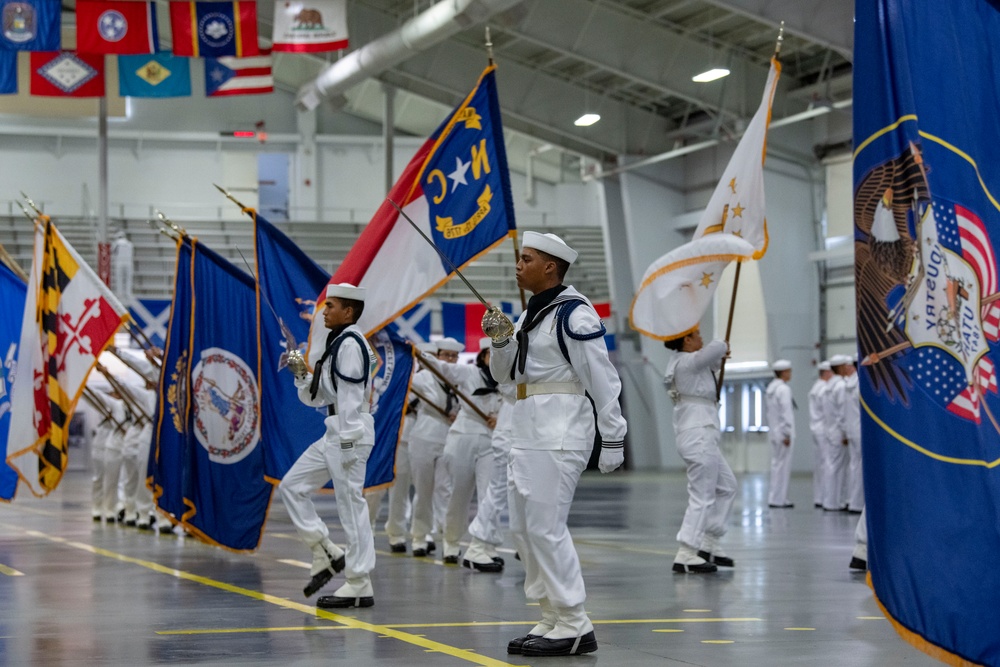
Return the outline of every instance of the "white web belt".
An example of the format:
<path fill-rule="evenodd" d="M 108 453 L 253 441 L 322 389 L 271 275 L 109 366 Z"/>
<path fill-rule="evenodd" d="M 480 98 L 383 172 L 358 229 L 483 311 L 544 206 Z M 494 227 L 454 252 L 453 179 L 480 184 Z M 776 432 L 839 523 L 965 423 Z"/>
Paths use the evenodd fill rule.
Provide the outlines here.
<path fill-rule="evenodd" d="M 523 400 L 531 396 L 545 394 L 561 394 L 584 395 L 584 390 L 581 383 L 577 382 L 551 382 L 547 383 L 523 383 L 517 384 L 517 391 L 516 396 L 517 400 Z"/>

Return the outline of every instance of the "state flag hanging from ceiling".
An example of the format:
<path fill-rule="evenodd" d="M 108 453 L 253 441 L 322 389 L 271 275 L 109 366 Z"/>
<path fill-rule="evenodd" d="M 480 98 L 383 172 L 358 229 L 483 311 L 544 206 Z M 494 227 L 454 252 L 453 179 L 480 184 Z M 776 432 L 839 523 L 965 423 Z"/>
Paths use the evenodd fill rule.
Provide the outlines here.
<path fill-rule="evenodd" d="M 112 342 L 113 335 L 128 316 L 125 308 L 52 224 L 47 220 L 36 226 L 34 252 L 21 328 L 17 365 L 21 380 L 15 383 L 11 395 L 12 416 L 7 446 L 7 463 L 16 470 L 23 483 L 37 496 L 47 495 L 57 487 L 66 469 L 68 459 L 69 425 L 87 377 L 104 348 Z"/>
<path fill-rule="evenodd" d="M 155 3 L 132 0 L 78 0 L 76 4 L 77 34 L 77 51 L 81 53 L 112 54 L 152 54 L 158 50 L 158 34 Z"/>
<path fill-rule="evenodd" d="M 142 55 L 118 56 L 119 95 L 123 97 L 163 98 L 191 96 L 191 88 L 190 59 L 164 52 Z"/>
<path fill-rule="evenodd" d="M 1000 400 L 995 369 L 1000 353 L 996 245 L 1000 235 L 1000 174 L 1000 123 L 996 100 L 996 36 L 1000 31 L 1000 5 L 995 1 L 928 3 L 894 0 L 855 3 L 854 91 L 865 91 L 864 103 L 853 105 L 854 159 L 854 246 L 863 462 L 870 584 L 881 607 L 903 639 L 949 665 L 1000 665 L 996 610 L 1000 605 L 1000 573 L 984 555 L 1000 552 Z"/>
<path fill-rule="evenodd" d="M 454 273 L 449 263 L 461 268 L 501 243 L 516 228 L 495 77 L 495 65 L 485 69 L 473 90 L 421 146 L 387 196 L 399 204 L 420 229 L 449 258 L 447 263 L 387 201 L 383 202 L 330 281 L 337 283 L 345 282 L 370 288 L 359 327 L 368 334 L 382 328 L 445 283 Z M 309 348 L 310 364 L 322 353 L 324 336 L 321 317 L 314 321 Z"/>
<path fill-rule="evenodd" d="M 211 58 L 204 58 L 206 97 L 217 97 L 271 93 L 274 89 L 274 81 L 272 71 L 272 58 L 269 51 L 263 51 L 261 55 L 242 58 L 231 57 Z"/>
<path fill-rule="evenodd" d="M 65 97 L 103 97 L 105 93 L 104 55 L 82 54 L 70 51 L 59 52 L 31 52 L 30 57 L 31 70 L 30 83 L 30 94 L 36 96 Z"/>
<path fill-rule="evenodd" d="M 173 39 L 173 53 L 177 56 L 218 58 L 224 56 L 244 57 L 259 54 L 256 3 L 251 1 L 237 0 L 229 2 L 170 2 L 171 27 Z"/>
<path fill-rule="evenodd" d="M 346 12 L 346 0 L 279 0 L 274 3 L 273 42 L 272 50 L 280 52 L 325 52 L 341 50 L 348 47 L 348 38 Z"/>
<path fill-rule="evenodd" d="M 19 51 L 54 51 L 60 49 L 61 7 L 61 0 L 0 0 L 0 49 Z"/>
<path fill-rule="evenodd" d="M 16 94 L 18 91 L 18 78 L 17 55 L 17 51 L 10 51 L 0 50 L 0 94 Z"/>

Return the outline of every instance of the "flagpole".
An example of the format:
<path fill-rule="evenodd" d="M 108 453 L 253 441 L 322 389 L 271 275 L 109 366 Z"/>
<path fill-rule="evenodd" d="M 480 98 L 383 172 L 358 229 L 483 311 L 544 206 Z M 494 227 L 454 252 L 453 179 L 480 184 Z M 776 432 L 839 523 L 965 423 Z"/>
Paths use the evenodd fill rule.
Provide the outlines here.
<path fill-rule="evenodd" d="M 152 419 L 136 402 L 134 398 L 113 376 L 99 361 L 96 365 L 97 370 L 105 377 L 114 389 L 118 392 L 122 399 L 131 409 L 148 422 Z"/>
<path fill-rule="evenodd" d="M 409 392 L 412 393 L 418 398 L 427 404 L 444 417 L 450 420 L 451 416 L 447 412 L 424 395 L 419 391 L 411 387 Z"/>
<path fill-rule="evenodd" d="M 471 399 L 467 396 L 447 379 L 443 375 L 432 363 L 426 362 L 418 354 L 417 359 L 422 367 L 428 370 L 433 374 L 472 409 L 483 421 L 489 423 L 490 417 L 471 401 Z"/>
<path fill-rule="evenodd" d="M 28 275 L 19 264 L 8 252 L 2 244 L 0 244 L 0 260 L 14 273 L 26 283 L 30 279 Z"/>
<path fill-rule="evenodd" d="M 738 262 L 736 267 L 732 294 L 725 336 L 725 340 L 728 349 L 732 327 L 742 262 Z M 720 400 L 725 371 L 726 357 L 723 357 L 720 368 L 720 371 L 717 383 L 717 400 Z M 723 210 L 721 222 L 722 229 L 724 228 L 728 215 L 729 205 L 725 204 Z"/>
<path fill-rule="evenodd" d="M 112 346 L 107 349 L 108 352 L 112 354 L 117 358 L 125 365 L 136 373 L 146 382 L 155 383 L 156 381 L 146 376 L 144 372 L 131 360 L 121 354 L 118 349 Z"/>
<path fill-rule="evenodd" d="M 82 396 L 104 417 L 112 422 L 118 431 L 124 432 L 125 428 L 123 423 L 117 421 L 111 412 L 107 408 L 100 399 L 95 396 L 90 388 L 84 386 Z"/>

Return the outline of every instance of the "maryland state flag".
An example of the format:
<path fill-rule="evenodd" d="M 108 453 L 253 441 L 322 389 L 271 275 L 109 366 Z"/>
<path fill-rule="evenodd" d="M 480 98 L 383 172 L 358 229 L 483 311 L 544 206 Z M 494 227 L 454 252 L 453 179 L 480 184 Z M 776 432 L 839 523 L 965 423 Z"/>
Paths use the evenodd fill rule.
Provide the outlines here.
<path fill-rule="evenodd" d="M 121 324 L 127 319 L 127 311 L 48 219 L 36 226 L 34 253 L 21 329 L 17 363 L 20 380 L 13 385 L 11 396 L 12 415 L 7 448 L 7 461 L 35 496 L 45 496 L 57 487 L 66 468 L 68 453 L 68 427 L 87 376 Z"/>
<path fill-rule="evenodd" d="M 996 106 L 996 36 L 1000 30 L 1000 11 L 996 2 L 923 3 L 900 0 L 856 2 L 854 91 L 867 91 L 864 103 L 854 105 L 854 242 L 864 478 L 870 582 L 876 597 L 900 636 L 915 646 L 950 665 L 1000 665 L 1000 637 L 995 611 L 1000 607 L 1000 572 L 986 555 L 1000 552 L 1000 400 L 995 369 L 1000 353 L 996 244 L 1000 236 L 1000 171 L 1000 121 Z"/>
<path fill-rule="evenodd" d="M 484 70 L 475 88 L 423 144 L 387 196 L 397 203 L 455 266 L 461 268 L 502 242 L 516 228 L 495 78 L 495 65 Z M 380 207 L 332 278 L 332 283 L 348 283 L 368 287 L 368 298 L 359 326 L 369 334 L 380 329 L 445 283 L 454 274 L 452 269 L 387 200 Z M 325 335 L 321 317 L 311 331 L 309 352 L 310 364 L 320 357 Z"/>
<path fill-rule="evenodd" d="M 261 436 L 261 396 L 258 383 L 258 346 L 255 334 L 257 311 L 253 278 L 193 238 L 185 237 L 179 243 L 174 299 L 161 379 L 153 448 L 149 468 L 158 508 L 204 541 L 235 551 L 254 551 L 260 542 L 273 487 L 265 480 L 264 447 Z"/>
<path fill-rule="evenodd" d="M 265 473 L 271 481 L 277 483 L 307 447 L 325 434 L 324 412 L 305 405 L 300 401 L 290 373 L 283 370 L 286 350 L 305 348 L 316 303 L 313 296 L 328 283 L 330 276 L 311 259 L 286 235 L 260 215 L 254 213 L 256 236 L 256 255 L 259 274 L 258 293 L 258 334 L 260 342 L 260 391 L 268 399 L 262 402 L 262 434 L 267 446 L 265 450 Z M 375 426 L 375 445 L 367 463 L 365 488 L 384 486 L 394 480 L 395 457 L 413 362 L 411 348 L 391 325 L 368 337 L 379 358 L 379 365 L 372 377 L 372 413 Z M 269 304 L 277 311 L 271 314 Z"/>

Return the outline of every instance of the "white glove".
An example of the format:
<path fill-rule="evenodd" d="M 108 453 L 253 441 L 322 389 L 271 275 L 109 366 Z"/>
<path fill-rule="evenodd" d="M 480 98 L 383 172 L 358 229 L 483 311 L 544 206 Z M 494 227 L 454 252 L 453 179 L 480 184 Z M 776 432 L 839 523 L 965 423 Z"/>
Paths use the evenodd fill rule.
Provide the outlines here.
<path fill-rule="evenodd" d="M 622 443 L 616 443 L 613 445 L 603 445 L 601 450 L 599 462 L 599 468 L 602 473 L 610 473 L 623 465 L 625 459 L 624 454 L 624 448 Z"/>
<path fill-rule="evenodd" d="M 341 454 L 341 461 L 343 468 L 348 469 L 358 460 L 358 455 L 353 442 L 340 442 Z"/>

